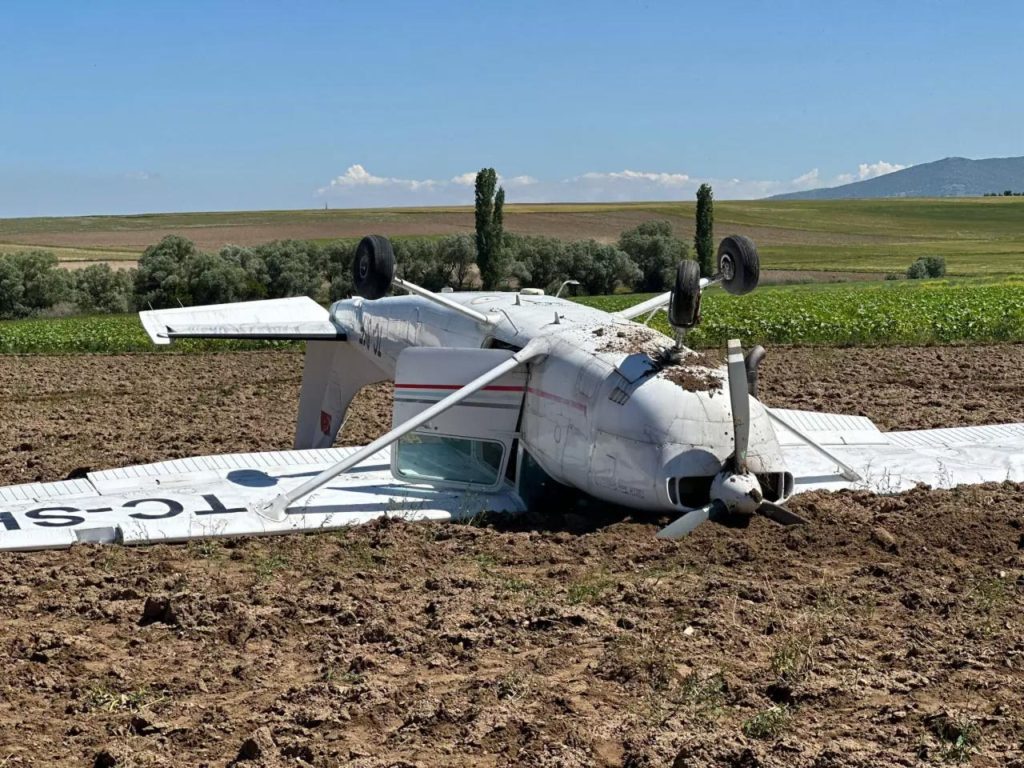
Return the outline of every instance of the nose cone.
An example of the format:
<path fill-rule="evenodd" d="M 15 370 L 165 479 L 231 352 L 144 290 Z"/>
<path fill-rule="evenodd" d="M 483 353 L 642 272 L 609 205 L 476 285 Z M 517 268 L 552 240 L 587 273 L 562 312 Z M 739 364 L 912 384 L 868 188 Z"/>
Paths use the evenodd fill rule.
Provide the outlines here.
<path fill-rule="evenodd" d="M 631 429 L 636 439 L 642 439 L 656 444 L 661 456 L 659 486 L 670 503 L 687 505 L 684 498 L 696 501 L 707 498 L 713 479 L 728 466 L 736 450 L 732 412 L 724 370 L 709 371 L 698 382 L 687 381 L 685 387 L 677 381 L 660 375 L 639 386 L 624 407 L 621 418 L 623 429 Z M 763 405 L 752 397 L 749 401 L 750 420 L 747 465 L 751 476 L 785 472 L 786 468 L 774 429 Z M 748 500 L 756 505 L 761 500 L 752 498 L 747 487 L 734 490 L 741 506 Z M 722 493 L 732 493 L 726 487 Z"/>
<path fill-rule="evenodd" d="M 593 485 L 624 485 L 631 488 L 646 487 L 645 498 L 653 491 L 656 503 L 643 502 L 642 506 L 665 509 L 706 505 L 713 479 L 728 466 L 735 451 L 733 417 L 724 368 L 668 366 L 653 374 L 641 375 L 629 381 L 626 376 L 610 380 L 613 385 L 604 391 L 593 411 L 594 441 Z M 751 398 L 747 467 L 752 475 L 786 471 L 774 430 L 763 406 Z M 642 505 L 630 499 L 630 505 Z"/>
<path fill-rule="evenodd" d="M 676 475 L 684 474 L 715 475 L 734 450 L 732 415 L 723 370 L 705 370 L 698 376 L 688 373 L 670 378 L 661 373 L 638 386 L 621 410 L 619 427 L 636 439 L 650 442 L 660 446 L 664 464 Z"/>

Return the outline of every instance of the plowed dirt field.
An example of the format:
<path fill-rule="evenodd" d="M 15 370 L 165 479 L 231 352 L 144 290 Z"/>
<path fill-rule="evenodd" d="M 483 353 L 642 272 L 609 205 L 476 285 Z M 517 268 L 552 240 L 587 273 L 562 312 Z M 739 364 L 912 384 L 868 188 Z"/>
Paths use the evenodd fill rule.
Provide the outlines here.
<path fill-rule="evenodd" d="M 791 505 L 812 524 L 785 530 L 760 519 L 742 531 L 707 525 L 680 544 L 654 539 L 659 520 L 606 513 L 596 521 L 554 510 L 487 526 L 387 523 L 340 533 L 138 548 L 82 546 L 70 551 L 3 555 L 0 566 L 0 767 L 45 766 L 809 766 L 1024 765 L 1024 485 L 1003 484 L 881 498 L 855 492 L 798 496 Z M 301 371 L 301 355 L 279 352 L 192 356 L 0 357 L 0 484 L 60 478 L 78 467 L 98 468 L 193 454 L 288 447 Z M 761 394 L 772 405 L 863 413 L 887 429 L 1024 421 L 1024 345 L 855 350 L 771 349 Z M 390 423 L 390 391 L 380 387 L 364 392 L 342 440 L 364 443 Z"/>

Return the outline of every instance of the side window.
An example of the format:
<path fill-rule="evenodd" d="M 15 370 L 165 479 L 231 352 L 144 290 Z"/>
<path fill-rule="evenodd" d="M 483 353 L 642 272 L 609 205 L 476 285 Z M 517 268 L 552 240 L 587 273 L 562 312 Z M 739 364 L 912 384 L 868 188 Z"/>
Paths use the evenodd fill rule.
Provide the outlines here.
<path fill-rule="evenodd" d="M 397 457 L 395 467 L 399 476 L 413 482 L 451 482 L 487 486 L 494 486 L 498 481 L 504 456 L 504 449 L 501 442 L 435 435 L 413 432 L 400 439 L 396 447 Z"/>

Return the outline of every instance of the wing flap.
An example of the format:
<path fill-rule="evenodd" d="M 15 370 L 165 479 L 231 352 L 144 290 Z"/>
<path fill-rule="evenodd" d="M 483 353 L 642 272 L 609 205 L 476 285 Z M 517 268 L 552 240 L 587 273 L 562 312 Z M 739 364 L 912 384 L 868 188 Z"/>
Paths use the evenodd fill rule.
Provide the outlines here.
<path fill-rule="evenodd" d="M 770 411 L 786 425 L 791 425 L 824 446 L 863 445 L 888 445 L 887 433 L 882 433 L 872 421 L 866 417 L 852 415 L 773 408 Z M 804 442 L 790 429 L 778 430 L 778 438 L 781 446 L 800 445 Z"/>
<path fill-rule="evenodd" d="M 986 447 L 996 445 L 1011 444 L 1020 445 L 1024 444 L 1024 422 L 1011 424 L 931 429 L 885 433 L 891 443 L 908 448 L 918 447 L 923 448 L 938 447 L 973 446 Z"/>

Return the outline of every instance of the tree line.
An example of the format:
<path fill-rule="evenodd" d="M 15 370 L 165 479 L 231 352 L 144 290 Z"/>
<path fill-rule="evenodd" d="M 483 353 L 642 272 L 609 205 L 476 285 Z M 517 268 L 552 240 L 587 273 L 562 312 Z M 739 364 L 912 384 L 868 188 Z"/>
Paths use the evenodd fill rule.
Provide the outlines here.
<path fill-rule="evenodd" d="M 338 240 L 323 244 L 306 241 L 278 241 L 250 247 L 226 246 L 217 252 L 205 252 L 185 237 L 170 235 L 145 250 L 134 269 L 117 269 L 101 263 L 75 270 L 63 269 L 53 253 L 37 250 L 0 255 L 0 318 L 9 319 L 43 314 L 120 313 L 137 310 L 306 295 L 324 303 L 352 295 L 351 267 L 357 240 Z M 498 288 L 533 286 L 555 291 L 563 280 L 578 280 L 582 291 L 589 294 L 668 290 L 678 261 L 689 257 L 689 245 L 673 235 L 668 221 L 650 221 L 622 233 L 615 244 L 503 233 L 500 259 L 488 265 L 491 284 Z M 484 271 L 478 264 L 478 241 L 467 234 L 437 238 L 413 237 L 394 240 L 398 275 L 434 291 L 449 286 L 457 290 L 480 288 Z"/>
<path fill-rule="evenodd" d="M 115 269 L 103 263 L 72 271 L 62 268 L 53 253 L 37 250 L 0 255 L 0 319 L 10 319 L 42 314 L 106 313 L 307 295 L 324 304 L 353 294 L 351 271 L 357 239 L 341 239 L 324 244 L 297 240 L 276 241 L 254 246 L 226 246 L 214 253 L 202 251 L 191 240 L 172 234 L 146 249 L 134 269 Z M 475 192 L 475 237 L 464 235 L 400 238 L 393 242 L 399 276 L 431 290 L 500 289 L 531 286 L 554 292 L 564 280 L 576 280 L 582 292 L 593 295 L 621 292 L 661 292 L 671 287 L 679 261 L 690 258 L 690 245 L 675 236 L 668 221 L 649 221 L 623 232 L 615 243 L 603 243 L 592 239 L 568 241 L 549 237 L 520 235 L 504 232 L 504 192 L 493 168 L 483 168 L 477 176 Z M 695 249 L 705 276 L 713 269 L 711 187 L 703 184 L 698 194 Z"/>

